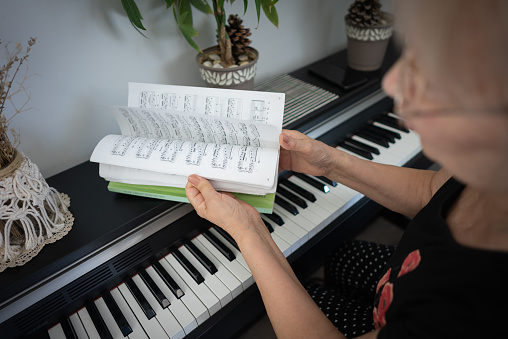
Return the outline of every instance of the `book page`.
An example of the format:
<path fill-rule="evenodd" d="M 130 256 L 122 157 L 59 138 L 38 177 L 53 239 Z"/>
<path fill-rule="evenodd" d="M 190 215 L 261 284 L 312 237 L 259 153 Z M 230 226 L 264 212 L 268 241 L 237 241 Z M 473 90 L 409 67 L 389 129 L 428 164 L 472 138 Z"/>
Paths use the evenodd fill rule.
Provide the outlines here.
<path fill-rule="evenodd" d="M 91 157 L 90 161 L 106 164 L 137 169 L 187 176 L 193 173 L 204 177 L 208 179 L 242 183 L 248 185 L 266 188 L 273 187 L 277 179 L 276 173 L 277 169 L 279 148 L 265 148 L 249 146 L 217 144 L 201 142 L 117 135 L 108 135 L 99 142 Z"/>
<path fill-rule="evenodd" d="M 128 107 L 136 107 L 166 109 L 172 109 L 191 114 L 205 115 L 233 119 L 259 122 L 278 127 L 280 132 L 283 118 L 285 93 L 209 88 L 182 86 L 149 84 L 141 83 L 129 83 Z"/>
<path fill-rule="evenodd" d="M 244 121 L 236 119 L 191 114 L 187 114 L 174 110 L 167 110 L 125 107 L 110 107 L 112 112 L 120 127 L 122 135 L 165 139 L 246 146 L 279 148 L 278 138 L 281 130 L 274 126 L 254 121 Z"/>

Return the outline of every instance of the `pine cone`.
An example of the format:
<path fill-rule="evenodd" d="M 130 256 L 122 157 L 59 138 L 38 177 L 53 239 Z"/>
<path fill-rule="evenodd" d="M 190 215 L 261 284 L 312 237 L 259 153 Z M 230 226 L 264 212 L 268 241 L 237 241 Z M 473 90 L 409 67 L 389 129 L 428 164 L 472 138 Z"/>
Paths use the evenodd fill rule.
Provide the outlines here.
<path fill-rule="evenodd" d="M 347 23 L 354 26 L 365 27 L 369 27 L 382 24 L 384 23 L 380 8 L 381 8 L 381 4 L 379 0 L 356 0 L 349 6 L 348 13 L 345 19 Z"/>
<path fill-rule="evenodd" d="M 245 48 L 252 42 L 248 38 L 251 34 L 249 29 L 244 27 L 242 24 L 243 21 L 236 15 L 231 14 L 228 19 L 229 25 L 225 26 L 227 34 L 228 34 L 231 41 L 232 47 L 232 52 L 234 56 L 247 53 Z"/>

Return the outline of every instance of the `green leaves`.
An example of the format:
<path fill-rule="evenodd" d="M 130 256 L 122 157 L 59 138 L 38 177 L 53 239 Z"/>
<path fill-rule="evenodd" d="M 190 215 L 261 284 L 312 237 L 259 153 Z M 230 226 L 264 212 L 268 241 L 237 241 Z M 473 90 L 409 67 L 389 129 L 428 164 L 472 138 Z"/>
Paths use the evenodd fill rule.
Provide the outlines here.
<path fill-rule="evenodd" d="M 138 8 L 134 0 L 121 0 L 121 2 L 131 23 L 137 28 L 144 30 L 146 30 L 142 23 L 141 24 L 142 17 Z"/>
<path fill-rule="evenodd" d="M 275 5 L 278 1 L 279 0 L 255 0 L 256 10 L 257 14 L 258 24 L 259 26 L 260 14 L 260 10 L 262 6 L 263 10 L 263 11 L 268 19 L 273 24 L 277 27 L 278 27 L 278 15 L 276 10 Z M 244 0 L 244 3 L 248 1 Z"/>

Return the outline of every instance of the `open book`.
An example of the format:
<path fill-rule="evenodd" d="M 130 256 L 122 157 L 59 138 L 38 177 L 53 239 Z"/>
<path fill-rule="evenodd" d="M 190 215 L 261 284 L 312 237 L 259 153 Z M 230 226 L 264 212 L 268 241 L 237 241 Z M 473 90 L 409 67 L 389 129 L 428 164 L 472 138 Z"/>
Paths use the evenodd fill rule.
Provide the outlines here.
<path fill-rule="evenodd" d="M 278 176 L 279 143 L 278 138 L 282 128 L 284 104 L 284 93 L 278 93 L 232 90 L 181 86 L 129 83 L 129 94 L 128 107 L 112 107 L 111 111 L 120 126 L 121 135 L 108 135 L 101 140 L 94 150 L 90 160 L 99 163 L 99 175 L 109 181 L 108 190 L 117 192 L 187 202 L 184 190 L 189 174 L 197 174 L 208 179 L 216 190 L 233 192 L 241 199 L 251 204 L 261 212 L 268 213 L 272 210 Z"/>

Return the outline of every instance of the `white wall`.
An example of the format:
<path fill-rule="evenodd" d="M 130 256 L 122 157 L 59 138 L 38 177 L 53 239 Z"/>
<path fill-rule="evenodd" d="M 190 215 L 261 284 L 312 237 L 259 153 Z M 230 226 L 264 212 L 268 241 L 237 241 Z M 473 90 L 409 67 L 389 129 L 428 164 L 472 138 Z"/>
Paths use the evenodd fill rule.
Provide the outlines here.
<path fill-rule="evenodd" d="M 31 94 L 29 105 L 34 108 L 17 116 L 11 125 L 22 133 L 20 149 L 38 166 L 45 178 L 88 160 L 97 141 L 107 134 L 120 132 L 115 121 L 103 109 L 109 105 L 127 105 L 127 82 L 141 82 L 203 86 L 194 60 L 196 52 L 189 46 L 176 28 L 172 12 L 162 8 L 163 0 L 138 0 L 149 39 L 144 38 L 134 30 L 123 11 L 120 0 L 63 1 L 59 0 L 1 0 L 0 7 L 1 66 L 5 63 L 3 46 L 8 42 L 20 42 L 25 46 L 30 36 L 38 38 L 28 61 L 30 78 L 25 83 Z M 259 27 L 252 30 L 252 44 L 260 53 L 256 84 L 282 73 L 289 72 L 345 48 L 346 44 L 343 20 L 350 0 L 282 0 L 276 5 L 279 15 L 279 29 L 275 28 L 263 15 Z M 195 12 L 195 25 L 200 33 L 197 43 L 203 48 L 214 45 L 215 35 L 212 17 Z M 254 4 L 252 0 L 244 20 L 244 26 L 253 28 L 257 25 Z M 227 13 L 243 13 L 243 1 L 238 0 L 231 6 L 227 5 Z"/>

